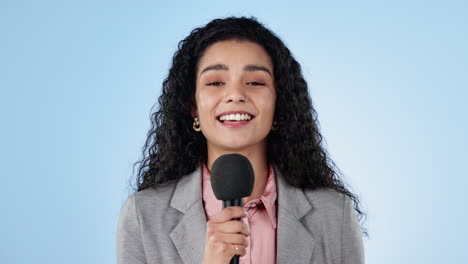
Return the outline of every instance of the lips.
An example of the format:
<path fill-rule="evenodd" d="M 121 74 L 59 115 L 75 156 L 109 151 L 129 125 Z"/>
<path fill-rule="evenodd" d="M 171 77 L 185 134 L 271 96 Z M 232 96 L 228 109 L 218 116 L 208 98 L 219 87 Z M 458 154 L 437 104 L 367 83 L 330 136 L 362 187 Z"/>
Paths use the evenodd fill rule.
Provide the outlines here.
<path fill-rule="evenodd" d="M 249 112 L 241 110 L 237 110 L 239 111 L 229 111 L 223 112 L 217 116 L 217 120 L 221 122 L 222 123 L 229 123 L 236 122 L 249 121 L 256 117 L 255 116 Z"/>
<path fill-rule="evenodd" d="M 244 126 L 248 124 L 251 120 L 255 118 L 255 116 L 249 112 L 240 110 L 238 111 L 229 111 L 223 112 L 217 116 L 217 120 L 225 127 L 230 128 L 239 128 Z"/>

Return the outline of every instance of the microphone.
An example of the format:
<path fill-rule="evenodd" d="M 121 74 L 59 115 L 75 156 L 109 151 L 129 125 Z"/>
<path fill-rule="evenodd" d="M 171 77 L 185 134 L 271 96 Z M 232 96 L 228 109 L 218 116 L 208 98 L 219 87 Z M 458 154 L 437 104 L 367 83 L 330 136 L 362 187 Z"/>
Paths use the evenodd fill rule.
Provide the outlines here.
<path fill-rule="evenodd" d="M 249 160 L 245 156 L 234 153 L 222 155 L 214 161 L 211 171 L 211 184 L 214 193 L 217 199 L 223 201 L 223 208 L 231 206 L 243 206 L 242 199 L 244 197 L 250 196 L 252 192 L 255 180 L 253 168 Z M 239 256 L 237 255 L 231 259 L 230 264 L 239 264 Z M 240 217 L 233 220 L 240 220 Z"/>

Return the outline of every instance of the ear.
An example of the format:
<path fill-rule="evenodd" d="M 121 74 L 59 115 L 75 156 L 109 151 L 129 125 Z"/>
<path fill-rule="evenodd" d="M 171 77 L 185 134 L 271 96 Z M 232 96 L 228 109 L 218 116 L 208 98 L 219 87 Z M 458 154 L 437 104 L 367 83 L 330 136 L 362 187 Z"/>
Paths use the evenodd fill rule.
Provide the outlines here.
<path fill-rule="evenodd" d="M 190 98 L 189 100 L 190 110 L 191 115 L 194 119 L 195 116 L 198 116 L 197 106 L 196 103 L 195 98 Z"/>
<path fill-rule="evenodd" d="M 194 117 L 198 116 L 198 112 L 196 108 L 196 106 L 193 106 L 191 109 L 191 113 L 192 117 Z"/>

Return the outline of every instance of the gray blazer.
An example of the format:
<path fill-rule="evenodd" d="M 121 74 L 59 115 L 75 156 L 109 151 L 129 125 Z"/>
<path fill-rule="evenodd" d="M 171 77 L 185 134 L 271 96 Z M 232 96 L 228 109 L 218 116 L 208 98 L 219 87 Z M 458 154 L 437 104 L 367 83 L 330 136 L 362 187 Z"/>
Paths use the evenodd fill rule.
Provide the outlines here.
<path fill-rule="evenodd" d="M 166 184 L 156 190 L 148 189 L 135 193 L 128 198 L 120 213 L 116 242 L 118 264 L 125 264 L 188 263 L 200 264 L 203 257 L 207 222 L 204 210 L 202 196 L 202 173 L 200 168 L 182 178 L 176 183 Z M 352 202 L 347 196 L 330 189 L 305 190 L 293 187 L 285 182 L 277 168 L 274 166 L 277 179 L 278 196 L 277 239 L 277 264 L 285 263 L 344 264 L 359 264 L 364 263 L 364 247 L 356 213 L 352 206 Z"/>

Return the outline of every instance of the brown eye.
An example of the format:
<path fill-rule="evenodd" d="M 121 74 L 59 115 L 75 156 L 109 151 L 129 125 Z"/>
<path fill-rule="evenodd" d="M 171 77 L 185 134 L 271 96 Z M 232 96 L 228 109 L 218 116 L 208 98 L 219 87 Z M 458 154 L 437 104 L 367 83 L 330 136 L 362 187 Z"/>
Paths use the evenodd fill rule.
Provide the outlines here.
<path fill-rule="evenodd" d="M 223 84 L 222 82 L 216 81 L 218 82 L 213 82 L 206 84 L 209 86 L 219 86 Z"/>
<path fill-rule="evenodd" d="M 265 83 L 255 82 L 250 82 L 246 84 L 251 84 L 253 86 L 261 86 L 265 85 Z"/>

